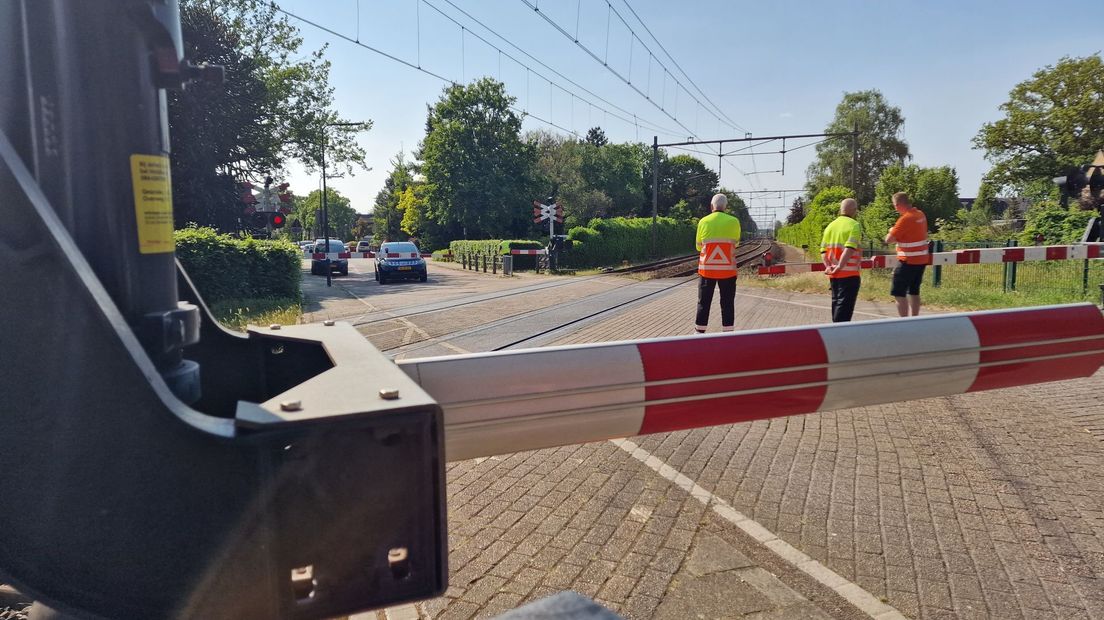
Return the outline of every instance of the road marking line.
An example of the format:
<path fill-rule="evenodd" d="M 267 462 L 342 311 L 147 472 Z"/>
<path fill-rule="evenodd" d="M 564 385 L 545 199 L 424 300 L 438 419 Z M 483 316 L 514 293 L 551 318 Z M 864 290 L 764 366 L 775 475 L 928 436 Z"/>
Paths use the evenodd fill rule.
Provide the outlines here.
<path fill-rule="evenodd" d="M 835 592 L 870 617 L 880 620 L 907 620 L 906 616 L 894 608 L 884 603 L 864 589 L 846 579 L 783 540 L 758 523 L 739 512 L 726 502 L 631 441 L 619 439 L 609 441 L 688 493 L 722 518 L 731 523 L 749 535 L 784 561 Z"/>

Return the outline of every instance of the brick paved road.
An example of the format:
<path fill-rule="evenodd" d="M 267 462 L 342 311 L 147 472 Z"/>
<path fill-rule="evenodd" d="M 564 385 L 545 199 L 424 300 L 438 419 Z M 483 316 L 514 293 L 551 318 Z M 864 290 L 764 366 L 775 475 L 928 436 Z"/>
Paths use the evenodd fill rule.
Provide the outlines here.
<path fill-rule="evenodd" d="M 1104 445 L 1075 420 L 1074 415 L 1104 415 L 1104 373 L 1089 379 L 763 421 L 637 438 L 632 441 L 724 503 L 753 519 L 788 543 L 911 618 L 1104 618 Z M 609 441 L 449 464 L 451 587 L 444 597 L 416 606 L 420 615 L 447 618 L 486 617 L 566 587 L 590 595 L 626 617 L 807 617 L 815 612 L 835 617 L 864 617 L 859 610 L 784 562 L 687 492 Z M 692 330 L 693 288 L 683 288 L 664 298 L 562 338 L 560 344 L 686 334 Z M 823 322 L 828 316 L 828 298 L 741 287 L 737 305 L 737 327 L 747 329 Z M 893 315 L 888 306 L 860 302 L 856 319 Z M 711 332 L 719 329 L 719 316 L 711 317 Z"/>

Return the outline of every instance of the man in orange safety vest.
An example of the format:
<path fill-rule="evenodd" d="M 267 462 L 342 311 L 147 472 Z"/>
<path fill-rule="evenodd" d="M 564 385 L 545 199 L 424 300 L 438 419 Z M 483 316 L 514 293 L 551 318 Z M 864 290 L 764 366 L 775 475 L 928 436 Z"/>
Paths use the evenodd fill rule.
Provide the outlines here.
<path fill-rule="evenodd" d="M 699 221 L 696 237 L 696 247 L 699 252 L 698 272 L 700 276 L 695 329 L 697 333 L 705 333 L 715 287 L 719 288 L 723 332 L 734 331 L 734 302 L 737 273 L 735 254 L 742 232 L 739 220 L 725 212 L 728 197 L 724 194 L 716 194 L 711 201 L 712 212 Z"/>
<path fill-rule="evenodd" d="M 901 317 L 918 315 L 921 307 L 920 288 L 926 266 L 931 260 L 929 255 L 928 226 L 925 214 L 913 205 L 907 193 L 899 191 L 892 196 L 893 207 L 901 215 L 885 237 L 885 243 L 896 243 L 899 262 L 892 275 L 891 294 L 896 300 L 898 312 Z"/>

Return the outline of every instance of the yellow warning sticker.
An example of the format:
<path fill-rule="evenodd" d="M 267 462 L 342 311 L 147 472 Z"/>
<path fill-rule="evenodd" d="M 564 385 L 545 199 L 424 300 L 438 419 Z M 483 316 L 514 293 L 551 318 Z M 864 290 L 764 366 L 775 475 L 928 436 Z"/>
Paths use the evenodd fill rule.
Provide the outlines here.
<path fill-rule="evenodd" d="M 174 251 L 171 179 L 170 178 L 170 161 L 168 156 L 133 154 L 130 158 L 135 205 L 139 250 L 141 254 L 165 253 Z"/>

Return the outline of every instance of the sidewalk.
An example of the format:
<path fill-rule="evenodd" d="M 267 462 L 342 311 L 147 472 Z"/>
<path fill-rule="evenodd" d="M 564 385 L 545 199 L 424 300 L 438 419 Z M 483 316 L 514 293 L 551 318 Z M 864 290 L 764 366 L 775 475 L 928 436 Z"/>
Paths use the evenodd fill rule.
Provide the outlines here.
<path fill-rule="evenodd" d="M 1104 445 L 1073 420 L 1074 414 L 1103 413 L 1104 374 L 1089 379 L 770 420 L 453 463 L 448 467 L 452 585 L 445 597 L 417 606 L 425 617 L 486 617 L 562 589 L 578 590 L 628 618 L 737 617 L 741 618 L 866 617 L 957 618 L 1104 618 Z M 566 337 L 556 344 L 690 334 L 695 297 L 688 286 L 654 302 Z M 827 297 L 741 287 L 737 299 L 738 330 L 825 322 L 829 316 Z M 860 301 L 855 319 L 895 316 L 890 305 Z M 712 316 L 709 331 L 719 330 L 719 317 Z M 806 569 L 824 566 L 821 578 Z"/>

